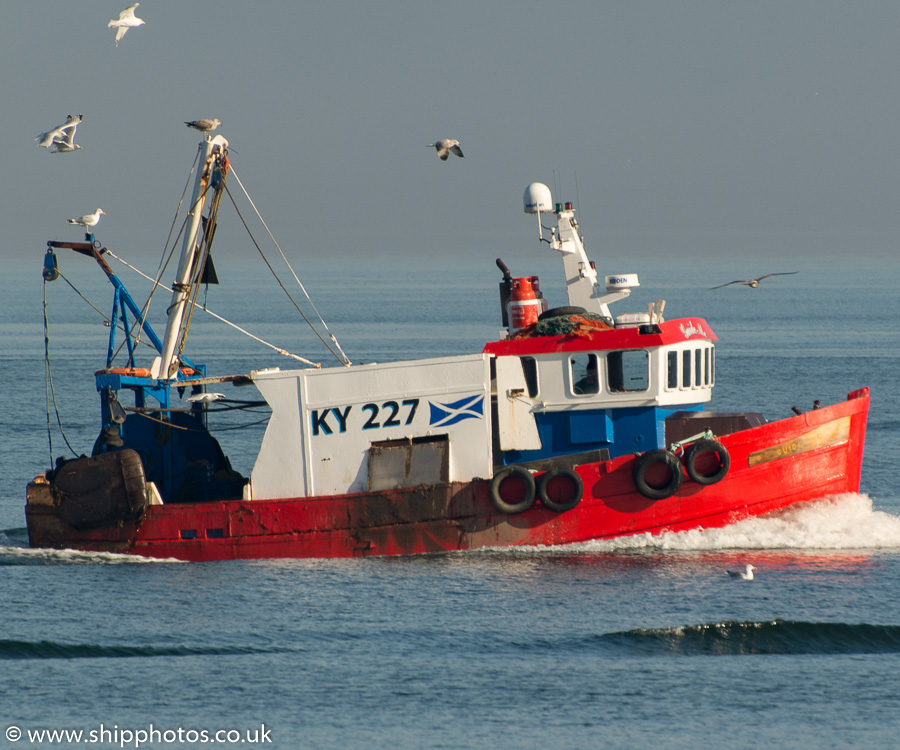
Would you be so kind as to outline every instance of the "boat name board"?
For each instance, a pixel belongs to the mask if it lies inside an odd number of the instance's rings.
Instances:
[[[806,433],[786,442],[749,454],[748,465],[751,466],[795,455],[820,448],[846,443],[849,439],[850,431],[850,417],[846,416],[821,425]]]

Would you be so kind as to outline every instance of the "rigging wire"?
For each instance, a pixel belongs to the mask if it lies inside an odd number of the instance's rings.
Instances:
[[[262,258],[272,273],[279,285],[297,310],[323,344],[332,354],[339,361],[346,366],[350,364],[349,359],[341,352],[342,357],[337,354],[331,347],[318,331],[288,291],[267,259],[248,226],[236,203],[232,194],[226,184],[225,189],[233,205],[251,240]]]
[[[340,346],[336,338],[330,331],[324,319],[320,313],[286,257],[265,221],[232,166],[230,171],[234,177],[244,194],[280,254],[295,280],[318,317],[323,327],[341,355],[343,364],[349,365],[350,361]]]
[[[253,334],[234,323],[208,309],[207,307],[201,305],[200,309],[214,318],[256,341],[272,349],[282,356],[288,357],[315,367],[320,368],[321,364],[312,361],[287,351]],[[151,277],[115,254],[111,251],[107,250],[106,254],[127,267],[139,275],[148,280],[153,281]],[[157,285],[162,289],[172,293],[173,290],[162,283]]]
[[[48,441],[51,467],[54,463],[50,414],[50,406],[51,400],[60,432],[67,446],[73,455],[78,455],[69,442],[62,425],[52,378],[52,370],[49,349],[49,327],[48,308],[46,291],[48,282],[44,279],[43,290],[43,314],[45,357],[45,374],[46,408]]]

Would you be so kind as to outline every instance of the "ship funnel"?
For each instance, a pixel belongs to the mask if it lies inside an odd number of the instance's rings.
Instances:
[[[537,214],[543,212],[550,212],[554,211],[551,192],[545,184],[537,182],[532,182],[526,189],[523,196],[524,206],[524,212],[532,214]]]

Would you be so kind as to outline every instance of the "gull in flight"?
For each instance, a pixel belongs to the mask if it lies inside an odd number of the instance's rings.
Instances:
[[[135,3],[124,10],[120,12],[118,19],[113,19],[109,21],[108,28],[117,28],[116,39],[116,47],[127,32],[129,28],[136,27],[145,24],[145,21],[135,16],[135,10],[139,5],[139,3]]]
[[[443,161],[447,160],[451,152],[460,157],[464,156],[460,147],[459,141],[454,139],[443,139],[427,145],[428,148],[435,148],[439,157]]]
[[[745,580],[753,580],[754,576],[753,571],[757,568],[751,564],[747,564],[744,571],[727,571],[728,575],[734,578],[739,578]]]
[[[221,123],[219,119],[215,118],[211,119],[202,119],[191,121],[185,121],[185,123],[188,127],[196,129],[202,132],[208,132],[216,129]]]
[[[67,219],[67,222],[74,225],[78,225],[82,226],[86,229],[90,227],[96,226],[100,219],[100,215],[105,215],[105,213],[102,209],[98,208],[94,213],[83,215],[75,219]]]
[[[74,133],[77,126],[83,119],[83,115],[80,114],[76,116],[68,115],[66,122],[49,131],[39,134],[35,139],[40,147],[48,148],[53,144],[65,141],[70,138],[74,138]]]
[[[763,275],[755,279],[743,280],[736,280],[710,288],[711,289],[716,289],[735,284],[741,284],[746,285],[751,288],[757,288],[762,280],[773,276],[786,275],[792,275],[799,272],[783,272],[781,273],[774,273]]]
[[[72,127],[67,132],[65,139],[56,139],[53,143],[50,153],[69,153],[83,148],[79,145],[74,143],[74,139],[76,128]]]
[[[206,404],[226,398],[225,394],[214,392],[208,392],[206,393],[200,393],[189,396],[185,401],[192,403],[197,402],[201,402]]]

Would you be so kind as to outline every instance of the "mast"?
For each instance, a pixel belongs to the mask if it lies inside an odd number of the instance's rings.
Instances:
[[[173,292],[167,315],[167,323],[162,342],[161,356],[153,362],[152,377],[171,380],[177,376],[179,364],[177,347],[182,335],[185,315],[191,295],[192,285],[196,282],[199,271],[200,247],[198,240],[202,227],[202,212],[210,191],[210,184],[226,166],[227,140],[218,135],[212,138],[208,136],[200,145],[200,158],[176,278],[173,284]]]

